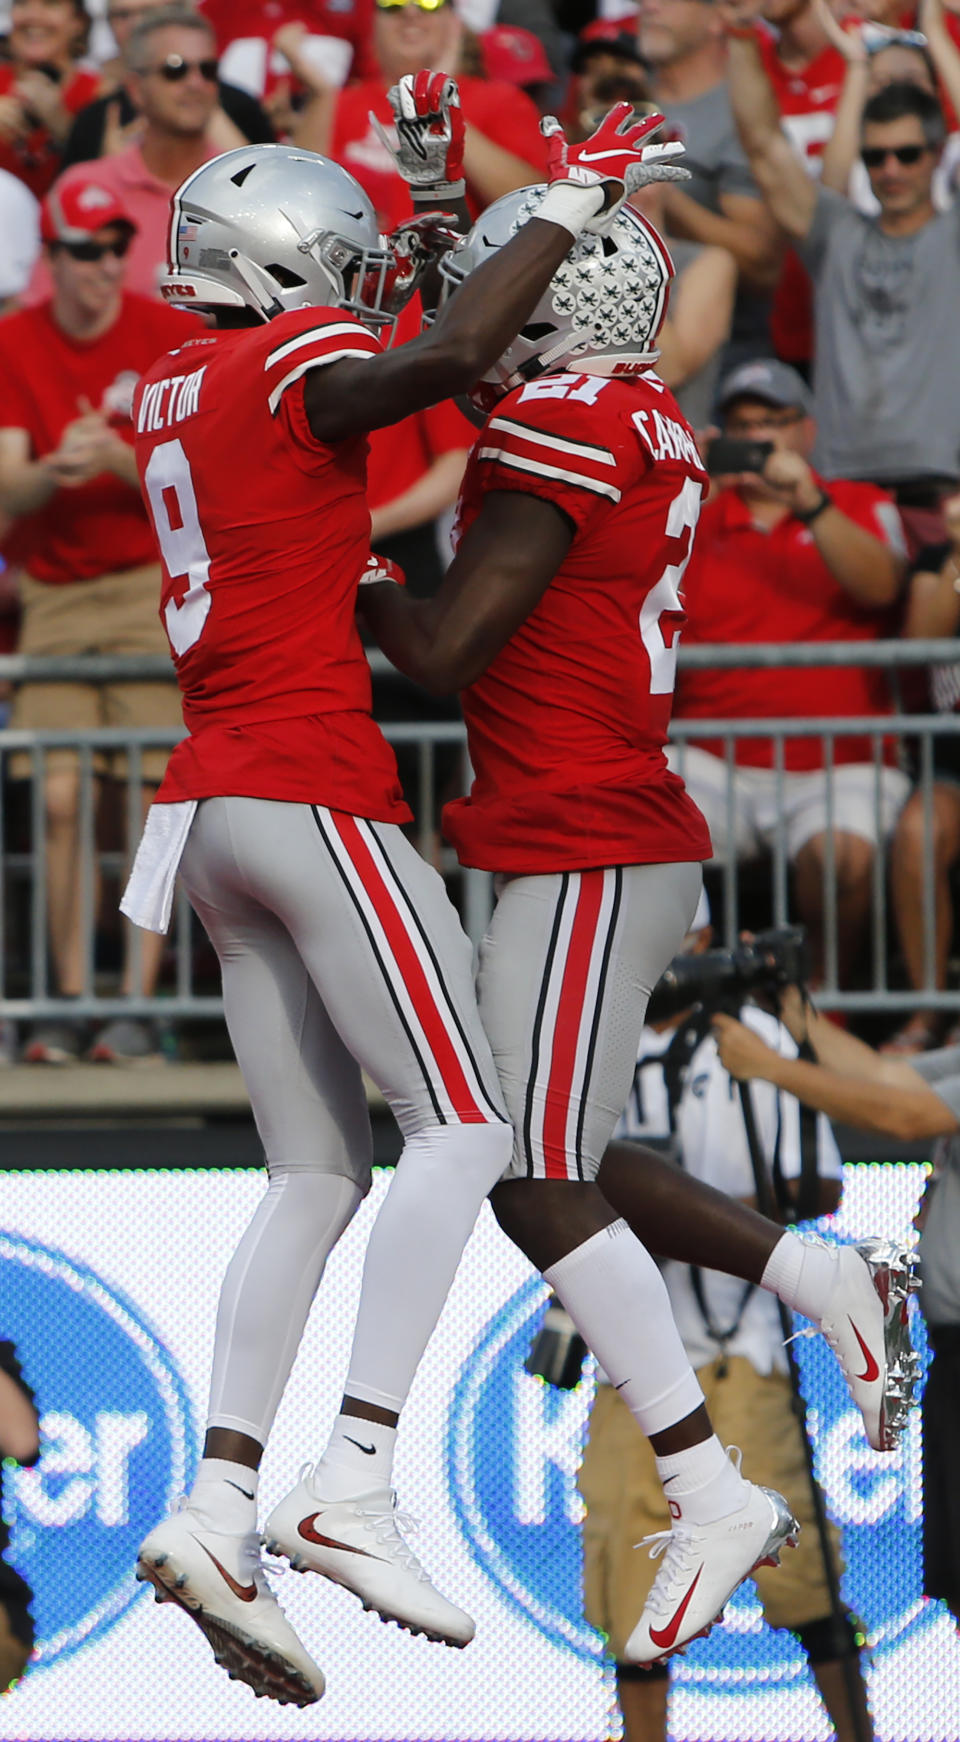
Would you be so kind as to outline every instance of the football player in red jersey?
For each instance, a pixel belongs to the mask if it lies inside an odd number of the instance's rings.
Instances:
[[[458,552],[436,600],[421,607],[384,582],[363,592],[364,614],[389,657],[429,688],[460,688],[475,776],[470,796],[447,807],[443,823],[463,862],[497,873],[500,897],[480,954],[478,998],[516,1135],[511,1167],[491,1196],[499,1220],[552,1285],[655,1448],[675,1523],[656,1582],[628,1646],[630,1660],[648,1664],[677,1650],[714,1621],[732,1591],[759,1560],[776,1556],[796,1527],[782,1498],[746,1482],[714,1436],[652,1259],[595,1184],[600,1162],[631,1082],[647,998],[690,926],[710,845],[706,825],[662,757],[682,610],[679,590],[707,481],[692,434],[668,390],[650,370],[673,269],[663,242],[641,216],[625,206],[598,236],[578,242],[514,341],[470,394],[489,413],[470,458],[460,499]],[[545,190],[534,187],[497,201],[439,268],[447,283],[463,287],[537,212]]]
[[[431,332],[389,351],[381,343],[397,261],[382,245],[368,198],[341,167],[290,147],[245,147],[203,166],[173,196],[169,300],[215,311],[217,330],[165,357],[143,380],[135,405],[138,465],[165,569],[161,606],[176,664],[189,736],[173,753],[122,905],[132,919],[165,930],[176,867],[221,959],[226,1015],[265,1148],[271,1185],[227,1272],[220,1301],[205,1452],[185,1509],[155,1528],[140,1549],[139,1574],[194,1616],[230,1672],[277,1699],[306,1705],[321,1695],[324,1679],[279,1610],[261,1569],[255,1526],[259,1459],[327,1256],[370,1184],[371,1140],[360,1066],[380,1085],[404,1133],[405,1148],[371,1238],[345,1399],[324,1458],[292,1497],[292,1542],[282,1504],[268,1528],[290,1555],[350,1588],[388,1620],[457,1646],[472,1638],[473,1620],[436,1591],[398,1532],[390,1478],[397,1417],[483,1199],[509,1160],[512,1132],[474,998],[470,948],[439,880],[400,832],[407,817],[391,752],[370,717],[370,677],[355,623],[356,590],[367,566],[366,432],[465,389],[491,365],[523,323],[583,228],[619,205],[654,124],[618,114],[558,164],[539,214],[451,303]],[[402,83],[396,98],[402,146],[445,201],[459,198],[463,132],[453,82],[426,74]]]
[[[734,1588],[758,1561],[776,1555],[795,1527],[781,1497],[744,1481],[717,1441],[682,1353],[655,1264],[597,1182],[608,1141],[629,1090],[648,996],[690,925],[710,844],[703,821],[663,757],[682,609],[680,591],[706,481],[692,433],[652,366],[672,269],[661,239],[627,206],[597,236],[581,238],[511,346],[470,394],[487,415],[463,480],[458,554],[433,601],[411,601],[387,580],[363,591],[363,613],[383,649],[403,671],[432,690],[460,689],[475,777],[470,796],[447,807],[443,824],[463,863],[495,872],[498,902],[480,952],[479,1003],[516,1135],[511,1167],[491,1196],[500,1223],[546,1277],[653,1445],[674,1522],[657,1579],[626,1648],[628,1662],[660,1662],[713,1622]],[[804,1245],[746,1211],[730,1243],[768,1288],[818,1319],[854,1386],[875,1444],[881,1444],[884,1401],[894,1402],[881,1288],[891,1282],[888,1260]],[[495,203],[439,269],[460,286],[537,210],[544,190],[531,187]],[[653,1204],[663,1185],[639,1166],[624,1193],[642,1230],[644,1192]],[[687,1191],[688,1243],[710,1230],[711,1202]],[[897,1330],[888,1347],[895,1356],[910,1271],[897,1260]],[[659,1208],[656,1219],[676,1248],[685,1238]]]

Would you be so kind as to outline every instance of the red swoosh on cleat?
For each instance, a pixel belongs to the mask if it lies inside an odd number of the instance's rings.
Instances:
[[[254,1583],[244,1587],[237,1581],[201,1541],[200,1546],[217,1569],[234,1595],[243,1602],[253,1602],[257,1596],[257,1589]]]
[[[703,1570],[702,1565],[677,1609],[665,1628],[661,1630],[650,1628],[650,1638],[658,1647],[669,1648],[674,1644],[685,1614]]]
[[[314,1514],[300,1521],[297,1527],[298,1533],[304,1540],[345,1553],[350,1553],[367,1558],[379,1558],[360,1548],[352,1546],[319,1533],[313,1528],[320,1514]]]
[[[866,1364],[864,1372],[860,1375],[853,1376],[864,1382],[873,1383],[879,1376],[880,1370],[876,1360],[868,1348],[855,1324],[849,1319],[850,1324],[861,1350]]]

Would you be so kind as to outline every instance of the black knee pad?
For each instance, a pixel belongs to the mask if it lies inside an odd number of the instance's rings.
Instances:
[[[651,1681],[669,1681],[669,1667],[667,1662],[660,1662],[654,1663],[647,1667],[638,1664],[618,1662],[616,1666],[617,1682],[632,1681],[646,1682]]]
[[[838,1615],[830,1615],[802,1624],[792,1630],[800,1642],[811,1664],[858,1657],[865,1642],[865,1631],[862,1624],[846,1611]]]

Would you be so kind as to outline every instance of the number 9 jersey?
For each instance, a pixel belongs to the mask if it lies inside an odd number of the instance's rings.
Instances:
[[[650,371],[627,378],[568,373],[544,376],[504,397],[483,427],[468,463],[458,510],[458,535],[465,535],[489,491],[520,491],[552,502],[573,525],[573,537],[563,564],[524,623],[461,698],[475,778],[469,797],[445,806],[444,829],[464,864],[500,872],[537,873],[631,864],[704,860],[712,853],[707,825],[662,754],[673,700],[678,635],[684,618],[680,590],[708,480],[691,431],[666,386]]]
[[[309,428],[303,394],[305,375],[345,356],[372,357],[382,349],[377,338],[348,312],[308,307],[253,328],[212,332],[161,358],[141,380],[134,402],[137,465],[163,563],[161,613],[176,665],[188,738],[175,748],[157,798],[161,803],[217,796],[241,796],[317,804],[378,821],[408,821],[392,752],[372,718],[369,668],[354,620],[357,586],[369,554],[365,435],[328,445],[316,440]]]

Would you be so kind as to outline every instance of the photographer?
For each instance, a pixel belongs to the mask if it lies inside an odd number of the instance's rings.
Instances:
[[[707,451],[707,466],[722,486],[701,514],[695,549],[684,578],[685,643],[810,643],[875,640],[883,635],[904,573],[900,520],[890,499],[872,485],[832,479],[828,487],[808,463],[815,436],[810,395],[801,377],[784,363],[762,359],[739,367],[722,382],[718,398],[724,436]],[[781,778],[771,737],[740,739],[735,744],[733,836],[728,827],[726,745],[719,739],[688,742],[669,758],[708,821],[717,858],[749,858],[773,845],[781,828],[793,870],[797,916],[810,934],[815,984],[824,978],[825,865],[828,857],[826,754],[821,738],[800,735],[785,738]],[[886,715],[893,710],[885,675],[880,669],[854,667],[687,669],[680,674],[673,719],[797,719],[824,716]],[[830,775],[833,805],[832,852],[836,878],[837,979],[844,984],[857,952],[869,907],[874,853],[895,823],[909,786],[888,749],[877,805],[871,739],[849,735],[834,739]]]
[[[10,1536],[0,1511],[0,1693],[6,1692],[24,1674],[32,1651],[34,1635],[30,1606],[32,1594],[28,1585],[4,1559]],[[5,1465],[9,1459],[22,1466],[35,1465],[40,1455],[39,1424],[32,1391],[24,1381],[13,1343],[0,1340],[0,1457]]]
[[[674,1315],[722,1438],[736,1443],[764,1481],[779,1486],[802,1525],[799,1546],[774,1576],[765,1568],[754,1574],[768,1623],[792,1630],[801,1642],[840,1742],[873,1735],[860,1671],[857,1633],[845,1611],[834,1607],[835,1588],[826,1573],[776,1302],[760,1288],[714,1271],[672,1261],[662,1266]],[[739,1099],[719,1060],[705,1007],[689,1008],[698,992],[711,1005],[725,962],[711,958],[699,963],[713,936],[704,902],[669,987],[655,992],[639,1055],[634,1089],[617,1133],[625,1139],[670,1137],[675,1157],[689,1174],[749,1204],[756,1201],[754,1173]],[[647,1451],[612,1386],[599,1385],[579,1485],[588,1510],[584,1530],[586,1614],[607,1635],[615,1658],[626,1742],[660,1742],[667,1730],[668,1666],[640,1675],[621,1660],[624,1626],[650,1582],[654,1563],[634,1547],[668,1523]],[[755,1097],[755,1118],[762,1153],[781,1191],[781,1208],[792,1218],[801,1172],[812,1213],[830,1213],[839,1203],[841,1162],[827,1123],[821,1119],[807,1135],[814,1149],[806,1153],[797,1101],[769,1089]],[[796,1047],[783,1026],[768,1013],[747,1005],[743,1020],[773,1051],[793,1056]],[[831,1527],[830,1542],[836,1574],[840,1569],[838,1536]],[[686,987],[688,1008],[679,1008]]]
[[[906,1141],[937,1137],[930,1176],[918,1219],[923,1287],[920,1298],[934,1357],[923,1396],[924,1490],[923,1529],[924,1593],[943,1600],[960,1623],[960,1497],[956,1477],[956,1450],[960,1428],[960,1045],[922,1054],[911,1060],[881,1055],[816,1012],[797,987],[788,987],[781,999],[781,1016],[796,1041],[811,1046],[816,1061],[782,1058],[746,1025],[722,1013],[712,1018],[722,1064],[737,1080],[758,1079],[792,1095],[834,1120]]]

